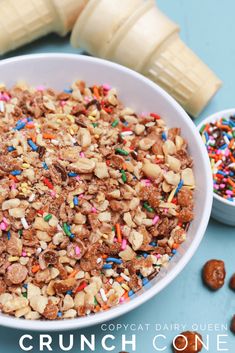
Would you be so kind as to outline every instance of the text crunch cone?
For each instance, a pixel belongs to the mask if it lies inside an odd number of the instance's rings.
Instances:
[[[72,45],[76,47],[80,46],[93,55],[108,59],[114,61],[138,71],[151,79],[166,90],[193,116],[197,116],[203,109],[221,85],[221,81],[215,75],[181,40],[179,36],[179,27],[158,10],[153,0],[127,0],[123,1],[117,0],[90,0],[77,20],[73,30],[71,39]]]
[[[1,0],[1,10],[0,33],[0,54],[3,54],[44,35],[51,32],[56,32],[61,35],[64,35],[71,30],[77,18],[88,0],[9,0]]]

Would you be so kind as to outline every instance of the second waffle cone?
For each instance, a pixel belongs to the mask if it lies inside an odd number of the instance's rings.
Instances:
[[[216,76],[181,40],[179,36],[179,27],[165,16],[155,5],[155,2],[151,0],[126,0],[120,4],[120,0],[90,0],[78,19],[73,30],[71,40],[73,46],[79,46],[87,50],[90,54],[114,61],[138,71],[151,79],[165,89],[169,93],[194,117],[198,115],[205,107],[221,85],[221,81]]]

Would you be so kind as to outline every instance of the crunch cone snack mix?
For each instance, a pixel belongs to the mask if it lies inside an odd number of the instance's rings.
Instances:
[[[28,319],[66,319],[106,310],[128,300],[145,285],[151,285],[150,280],[158,274],[162,266],[166,266],[186,238],[189,225],[193,218],[193,192],[195,185],[191,158],[187,150],[187,142],[181,137],[179,128],[167,128],[162,118],[154,112],[139,115],[131,109],[124,106],[117,96],[117,91],[106,85],[87,87],[84,81],[76,81],[70,89],[60,93],[50,89],[17,86],[10,90],[2,88],[1,98],[0,175],[0,309],[4,313]]]

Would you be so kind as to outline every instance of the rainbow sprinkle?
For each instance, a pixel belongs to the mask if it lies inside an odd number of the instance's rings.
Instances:
[[[214,188],[214,192],[228,201],[235,202],[235,116],[232,116],[227,119],[221,118],[217,121],[213,123],[204,124],[200,130],[200,133],[205,144],[207,149],[210,160],[213,177]]]

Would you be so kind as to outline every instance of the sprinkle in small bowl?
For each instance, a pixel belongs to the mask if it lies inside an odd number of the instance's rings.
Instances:
[[[198,127],[199,131],[206,146],[210,160],[214,185],[214,195],[212,213],[213,218],[223,223],[230,225],[235,226],[235,108],[216,113],[203,120]]]

